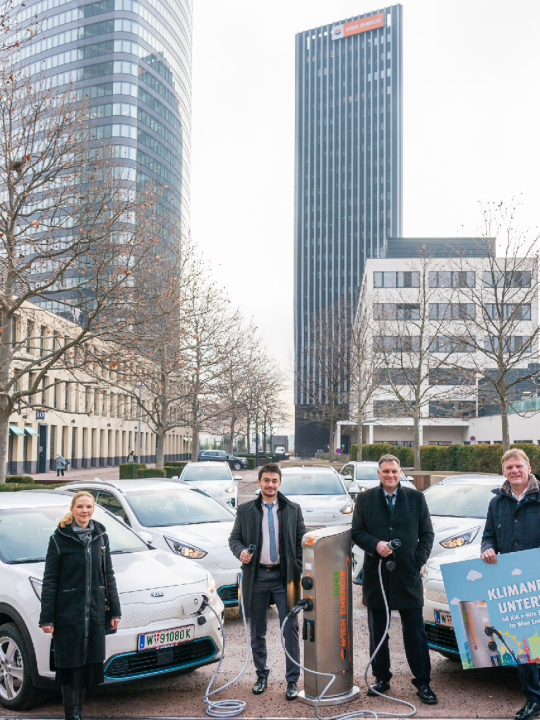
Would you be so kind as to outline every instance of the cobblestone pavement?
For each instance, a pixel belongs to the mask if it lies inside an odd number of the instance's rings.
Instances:
[[[432,652],[432,687],[440,699],[437,706],[424,706],[418,700],[418,718],[511,718],[524,703],[515,669],[506,667],[482,670],[462,670],[461,665]],[[210,665],[190,673],[139,681],[114,687],[96,687],[89,692],[84,714],[86,718],[138,718],[194,716],[205,716],[205,707],[201,701],[216,665]],[[255,697],[250,690],[256,676],[251,661],[244,676],[232,687],[218,695],[216,699],[233,698],[246,700],[248,704],[243,718],[274,718],[278,717],[309,718],[314,717],[313,709],[305,704],[285,701],[284,656],[280,643],[277,614],[273,607],[269,614],[268,643],[271,672],[268,689],[263,695]],[[235,610],[226,610],[226,625],[227,654],[215,688],[231,680],[243,665],[246,648],[242,622]],[[392,695],[416,704],[415,690],[410,681],[410,674],[405,658],[398,616],[392,618],[390,637],[393,677],[390,691]],[[354,586],[354,604],[355,682],[362,688],[364,668],[368,660],[368,635],[366,611],[361,602],[361,588]],[[362,689],[360,699],[345,706],[326,708],[320,712],[325,716],[362,709],[403,712],[403,707],[377,698],[367,698]],[[27,717],[51,718],[63,716],[59,696],[50,696],[38,709],[23,714]],[[242,471],[240,502],[252,499],[256,486],[255,471]],[[1,715],[21,718],[21,713],[10,713],[0,710]]]

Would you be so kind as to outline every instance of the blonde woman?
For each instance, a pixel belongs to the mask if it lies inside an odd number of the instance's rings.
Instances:
[[[61,686],[66,720],[81,720],[85,688],[104,682],[103,664],[105,656],[106,615],[107,595],[108,599],[111,630],[115,632],[120,620],[120,604],[110,555],[109,542],[103,525],[91,519],[94,512],[94,498],[90,493],[82,491],[73,496],[70,509],[51,537],[46,559],[42,590],[40,624],[43,632],[53,634],[57,683]]]

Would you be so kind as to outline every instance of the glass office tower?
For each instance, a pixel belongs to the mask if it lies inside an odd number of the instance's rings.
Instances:
[[[365,259],[379,256],[387,237],[400,237],[402,230],[402,5],[396,5],[300,33],[296,37],[295,204],[295,364],[296,450],[308,453],[328,445],[328,430],[308,421],[310,393],[305,389],[314,373],[309,366],[316,335],[315,322],[333,308],[354,310],[359,294]]]
[[[110,138],[111,143],[120,146],[117,153],[139,171],[142,180],[149,178],[167,191],[162,200],[168,218],[172,218],[179,232],[164,234],[164,241],[173,237],[175,242],[188,230],[189,216],[192,33],[192,0],[99,0],[95,2],[76,0],[39,0],[21,9],[17,20],[32,23],[36,16],[40,31],[34,42],[22,50],[21,57],[33,75],[42,71],[59,89],[71,83],[81,96],[90,99],[89,124],[96,138]],[[55,302],[42,303],[50,310],[56,311]]]

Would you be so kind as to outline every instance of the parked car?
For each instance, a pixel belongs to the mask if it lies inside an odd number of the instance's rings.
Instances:
[[[117,632],[106,637],[105,684],[112,684],[196,668],[220,660],[223,644],[219,624],[210,609],[200,611],[205,598],[220,616],[225,608],[216,592],[214,578],[202,565],[159,549],[152,549],[128,527],[101,507],[96,507],[94,517],[107,528],[123,616]],[[0,657],[3,661],[0,676],[0,704],[11,710],[25,710],[39,703],[45,691],[55,688],[54,637],[43,632],[38,625],[44,563],[50,537],[69,508],[72,494],[52,491],[5,492],[0,495]],[[152,647],[148,649],[148,639],[151,635]]]
[[[350,524],[352,520],[353,504],[337,472],[331,468],[317,467],[294,467],[282,469],[282,483],[279,491],[301,507],[307,531],[337,525]],[[260,492],[259,488],[256,493]]]
[[[229,550],[228,540],[235,518],[234,512],[205,493],[187,484],[157,479],[134,479],[136,480],[90,481],[77,481],[65,486],[61,489],[73,492],[87,489],[95,498],[97,503],[121,519],[142,537],[154,546],[199,563],[211,573],[215,580],[218,594],[226,607],[238,605],[238,586],[237,579],[241,564]]]
[[[220,502],[222,504],[234,509],[237,508],[238,494],[238,482],[242,478],[239,476],[233,476],[230,468],[226,463],[207,461],[205,462],[189,462],[184,468],[180,476],[180,481],[188,483],[192,487],[199,489]]]
[[[246,458],[238,457],[232,455],[224,451],[212,450],[207,450],[198,452],[198,462],[204,461],[225,462],[234,470],[237,471],[248,468],[248,462]]]
[[[376,486],[380,483],[377,472],[378,463],[369,461],[352,461],[343,466],[340,472],[341,477],[350,494],[355,495],[359,492],[363,492],[368,489]],[[406,477],[402,470],[400,478],[400,482],[407,487],[415,488],[411,477]]]
[[[493,495],[492,491],[502,485],[505,480],[504,476],[477,474],[453,475],[426,489],[424,493],[430,513],[435,534],[434,544],[431,557],[472,544],[479,545],[484,530],[488,506]]]

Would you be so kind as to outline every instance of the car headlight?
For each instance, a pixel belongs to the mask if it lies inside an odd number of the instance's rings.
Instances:
[[[43,586],[42,580],[38,580],[40,579],[34,577],[30,577],[29,580],[32,587],[38,599],[41,601],[42,591],[42,584]]]
[[[446,539],[440,542],[441,546],[447,549],[451,549],[463,546],[464,545],[472,543],[478,533],[479,529],[479,526],[471,529],[458,535],[453,536]]]
[[[353,512],[353,506],[351,502],[349,502],[339,511],[343,514],[349,514]]]
[[[358,491],[360,492],[364,492],[368,490],[367,489],[365,486],[359,485],[358,487]]]
[[[207,552],[201,549],[171,537],[165,536],[163,537],[173,552],[189,559],[203,559],[207,554]]]
[[[226,493],[233,493],[235,490],[235,486],[233,485],[225,490]]]
[[[209,594],[213,594],[215,592],[216,588],[215,581],[212,575],[207,571],[207,591]]]

